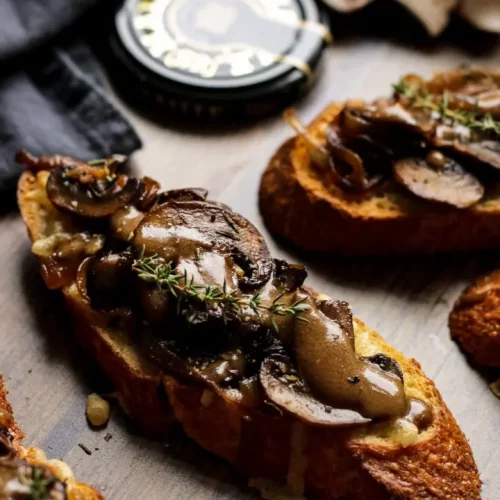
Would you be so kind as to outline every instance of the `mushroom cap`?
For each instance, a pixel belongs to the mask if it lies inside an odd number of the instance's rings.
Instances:
[[[317,400],[303,383],[287,357],[277,355],[269,357],[263,362],[260,372],[260,380],[267,397],[276,405],[297,417],[302,421],[312,426],[335,427],[348,427],[367,424],[371,421],[354,410],[334,408]]]
[[[72,179],[67,178],[66,173],[71,169],[67,167],[56,167],[51,171],[46,188],[49,199],[57,208],[65,212],[87,218],[102,218],[111,215],[131,202],[135,196],[140,185],[140,179],[121,176],[101,191],[96,190],[94,184],[84,184]],[[120,185],[124,180],[124,186]]]
[[[445,162],[440,166],[433,165],[423,158],[405,158],[394,163],[394,173],[396,180],[417,196],[424,199],[449,205],[461,209],[469,207],[481,200],[484,194],[484,188],[477,178],[468,172],[458,162],[443,156]]]

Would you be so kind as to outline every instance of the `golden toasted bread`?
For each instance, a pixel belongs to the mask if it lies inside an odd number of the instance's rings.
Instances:
[[[462,347],[470,356],[473,361],[480,366],[487,366],[500,367],[500,271],[496,271],[491,274],[480,278],[464,291],[455,304],[449,318],[450,335],[459,342]]]
[[[0,498],[19,498],[64,500],[103,500],[102,496],[95,488],[76,481],[70,468],[60,460],[53,459],[49,460],[41,449],[30,447],[25,447],[22,443],[24,435],[14,418],[11,406],[7,399],[7,393],[1,373],[0,376],[0,470]]]
[[[328,168],[321,168],[311,159],[310,142],[327,148],[326,132],[329,125],[340,117],[346,105],[356,108],[368,104],[361,101],[349,101],[345,103],[333,103],[326,107],[307,129],[311,141],[306,141],[303,136],[291,137],[275,153],[262,177],[259,195],[260,209],[265,222],[271,231],[288,239],[298,246],[310,250],[332,252],[351,255],[432,253],[450,251],[465,251],[500,247],[500,200],[498,181],[489,181],[484,195],[480,201],[467,208],[459,208],[417,197],[398,182],[394,175],[363,193],[354,193],[341,187]],[[449,77],[446,73],[436,75],[427,85],[442,89],[452,88],[459,76],[463,84],[464,75],[460,72]],[[498,73],[488,74],[498,86]]]
[[[326,428],[306,424],[286,412],[271,412],[245,408],[215,391],[183,381],[159,368],[145,357],[129,335],[124,331],[110,327],[103,315],[90,307],[80,294],[76,282],[61,288],[67,304],[73,315],[79,339],[91,352],[115,383],[120,400],[126,412],[148,432],[164,431],[172,419],[179,420],[188,435],[206,449],[229,461],[250,478],[250,485],[269,496],[275,489],[275,484],[285,485],[289,492],[309,498],[330,499],[373,500],[393,498],[424,500],[476,500],[480,498],[481,483],[469,444],[433,383],[424,374],[416,361],[408,359],[385,343],[381,337],[358,320],[354,321],[356,355],[368,357],[381,352],[398,362],[404,375],[404,389],[407,396],[418,398],[432,408],[432,424],[422,430],[402,418],[355,428]],[[46,195],[46,172],[34,173],[27,171],[21,177],[18,188],[18,202],[32,242],[42,241],[55,233],[75,231],[72,218],[63,215],[53,207]]]

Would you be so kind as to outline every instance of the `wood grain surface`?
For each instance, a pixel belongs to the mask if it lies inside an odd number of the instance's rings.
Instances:
[[[307,255],[288,248],[268,235],[260,218],[256,200],[259,177],[273,151],[290,133],[279,117],[270,118],[253,125],[220,130],[166,126],[144,118],[115,99],[138,128],[145,147],[133,157],[133,165],[140,172],[159,179],[165,188],[202,185],[210,190],[211,197],[227,203],[254,222],[265,234],[275,255],[307,264],[310,271],[309,283],[320,291],[350,301],[356,315],[385,336],[389,342],[408,356],[418,359],[427,373],[436,383],[470,441],[484,482],[484,500],[496,500],[500,494],[500,401],[490,392],[485,378],[469,365],[449,336],[446,319],[453,302],[461,290],[471,279],[500,265],[500,259],[492,253],[416,258],[356,259]],[[86,396],[95,390],[104,391],[109,389],[98,368],[87,359],[74,341],[71,324],[66,319],[57,293],[47,292],[40,280],[23,224],[17,213],[0,218],[1,255],[0,292],[0,368],[5,375],[17,416],[27,435],[27,443],[41,445],[51,457],[62,458],[71,465],[79,479],[94,484],[111,500],[162,499],[170,500],[256,498],[245,487],[245,481],[221,461],[210,456],[176,431],[163,444],[144,438],[128,424],[117,405],[113,407],[112,418],[106,429],[98,431],[89,430],[84,413]],[[494,64],[500,58],[500,46],[496,40],[486,39],[486,48],[472,50],[460,34],[438,44],[400,45],[387,38],[352,32],[327,50],[323,71],[314,89],[297,107],[304,120],[312,119],[328,101],[385,94],[402,73],[419,72],[428,75],[433,71],[465,63]],[[79,446],[83,444],[93,452],[88,456]]]

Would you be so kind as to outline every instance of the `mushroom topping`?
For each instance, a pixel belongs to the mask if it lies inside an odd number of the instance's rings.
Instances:
[[[371,420],[364,417],[356,411],[340,408],[322,403],[313,396],[302,380],[289,359],[283,356],[268,357],[263,363],[260,372],[260,381],[268,398],[279,407],[291,413],[307,424],[318,426],[333,426],[337,427],[367,424]]]
[[[141,183],[138,195],[135,201],[135,204],[139,209],[144,211],[148,209],[156,202],[161,185],[156,181],[146,176],[141,179]]]
[[[271,277],[273,265],[267,246],[258,232],[246,219],[225,208],[205,202],[194,201],[184,202],[172,201],[159,206],[148,214],[141,222],[136,230],[133,242],[137,253],[145,251],[147,255],[158,255],[167,263],[171,263],[181,272],[186,272],[193,277],[194,282],[222,287],[225,283],[230,290],[238,283],[242,288],[252,288],[263,286]]]
[[[110,218],[110,227],[113,237],[119,240],[127,242],[133,238],[134,232],[137,227],[143,218],[145,214],[137,209],[134,205],[130,205],[116,211]]]
[[[46,188],[49,199],[58,209],[79,216],[89,218],[102,218],[111,215],[121,208],[130,203],[136,194],[140,185],[140,180],[135,178],[128,178],[122,175],[109,177],[109,170],[105,167],[96,167],[85,165],[73,168],[63,167],[57,167],[51,171]]]
[[[351,312],[345,302],[332,301],[316,303],[310,296],[305,303],[309,306],[307,322],[300,322],[295,325],[294,340],[294,348],[299,371],[314,396],[323,403],[336,408],[348,408],[356,411],[366,418],[386,418],[402,416],[406,413],[407,405],[401,376],[375,363],[358,357],[355,351]],[[332,362],[332,360],[342,360],[342,362]]]
[[[483,140],[477,142],[465,143],[455,142],[453,145],[453,150],[460,154],[469,161],[476,161],[483,165],[496,169],[500,169],[500,142],[491,140]]]
[[[394,174],[396,179],[409,190],[421,198],[446,204],[458,208],[467,208],[477,203],[484,196],[484,189],[481,183],[471,174],[464,170],[460,164],[437,151],[431,151],[426,158],[409,158],[397,161],[394,165]]]
[[[352,315],[345,302],[315,300],[303,286],[307,273],[304,267],[272,259],[264,239],[250,222],[223,205],[205,200],[206,192],[194,189],[177,190],[158,195],[158,184],[147,179],[141,182],[111,173],[112,183],[105,174],[108,165],[83,165],[73,167],[57,167],[51,171],[47,189],[56,207],[64,211],[90,218],[110,217],[105,223],[78,219],[80,226],[108,228],[109,236],[89,258],[79,257],[76,283],[83,300],[90,306],[99,310],[112,323],[130,333],[152,360],[162,366],[166,373],[208,389],[244,408],[258,407],[265,402],[291,413],[297,418],[313,425],[336,427],[366,425],[369,421],[403,417],[413,421],[426,420],[424,405],[409,407],[405,396],[402,373],[397,362],[382,354],[363,359],[356,354]],[[366,177],[365,168],[378,153],[378,145],[370,136],[333,139],[338,155],[349,161],[350,142],[364,144],[359,157],[358,180]],[[84,206],[77,212],[74,201]]]
[[[323,137],[303,127],[292,111],[288,110],[284,118],[295,130],[309,152],[312,162],[328,171],[335,184],[348,194],[368,194],[377,184],[391,175],[418,197],[458,208],[471,206],[483,199],[484,188],[470,171],[480,176],[482,182],[493,182],[500,166],[500,78],[496,73],[472,69],[440,73],[429,82],[416,75],[408,75],[395,84],[392,97],[377,99],[371,103],[349,102],[327,127],[319,129]],[[436,158],[440,155],[451,155],[441,165]],[[390,191],[394,185],[387,184]],[[423,158],[432,149],[427,159]]]

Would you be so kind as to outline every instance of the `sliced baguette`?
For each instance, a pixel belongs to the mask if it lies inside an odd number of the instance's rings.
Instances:
[[[49,460],[41,449],[32,447],[25,447],[22,443],[24,434],[15,420],[13,416],[12,408],[7,398],[8,393],[5,387],[2,375],[0,373],[0,411],[9,416],[6,420],[8,426],[6,430],[10,434],[11,444],[17,458],[31,466],[38,467],[46,470],[60,481],[66,485],[67,500],[103,500],[102,495],[94,488],[90,486],[76,481],[69,466],[60,460],[55,459]],[[9,499],[14,497],[6,496],[8,494],[4,491],[0,491],[0,498],[4,498]]]
[[[496,271],[491,274],[480,278],[464,291],[455,304],[449,318],[449,324],[451,335],[462,347],[476,364],[480,366],[487,366],[500,367],[500,271]]]
[[[434,419],[431,427],[420,433],[415,426],[403,421],[368,426],[360,430],[328,430],[305,426],[287,415],[270,417],[257,410],[248,411],[208,390],[182,383],[160,370],[143,358],[131,340],[123,332],[107,327],[101,315],[83,302],[74,283],[61,290],[74,317],[79,338],[115,382],[123,408],[148,432],[164,431],[173,417],[180,422],[188,435],[206,449],[226,459],[251,478],[250,484],[262,490],[268,490],[270,480],[287,486],[289,491],[309,498],[365,500],[396,498],[413,499],[479,500],[481,483],[469,444],[434,385],[424,374],[416,361],[408,359],[385,343],[382,337],[355,319],[356,351],[366,356],[381,352],[395,359],[403,368],[406,394],[422,399],[432,406]],[[18,202],[31,239],[36,241],[60,230],[71,231],[71,221],[66,220],[50,204],[45,196],[44,186],[32,172],[25,172],[20,179],[18,190]]]
[[[298,136],[287,140],[274,155],[262,177],[259,195],[260,209],[265,222],[271,231],[288,239],[298,246],[310,250],[333,252],[341,254],[355,255],[432,253],[446,251],[464,251],[500,247],[500,194],[498,186],[490,190],[482,201],[468,209],[457,209],[419,199],[407,192],[392,179],[365,195],[349,194],[343,191],[320,169],[313,164],[304,140]],[[344,103],[332,103],[309,125],[308,132],[325,144],[325,129],[344,107]]]

